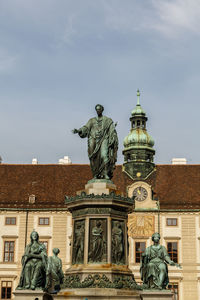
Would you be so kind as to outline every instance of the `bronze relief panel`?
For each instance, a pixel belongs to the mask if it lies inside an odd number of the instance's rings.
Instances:
[[[84,249],[85,231],[85,220],[76,220],[74,223],[74,237],[73,241],[72,260],[72,264],[83,264],[84,262]]]
[[[107,262],[107,219],[90,219],[89,228],[89,250],[88,259],[89,263],[103,263]]]
[[[121,220],[112,220],[112,235],[111,233],[112,241],[111,251],[112,255],[112,263],[117,264],[125,264],[125,222]]]

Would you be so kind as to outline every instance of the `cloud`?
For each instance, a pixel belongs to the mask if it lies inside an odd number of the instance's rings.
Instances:
[[[150,14],[149,8],[144,6],[138,1],[134,0],[132,1],[128,0],[124,2],[117,0],[103,0],[102,5],[103,3],[105,14],[105,22],[107,27],[112,30],[121,31],[136,31],[141,30],[148,27],[149,14]]]
[[[75,17],[75,15],[71,15],[73,16],[69,16],[68,21],[67,19],[67,24],[65,30],[63,38],[66,43],[71,43],[73,35],[74,36],[76,32],[76,31],[73,24],[73,21]]]
[[[103,2],[105,13],[105,22],[107,27],[112,30],[129,33],[137,31],[151,33],[157,32],[161,33],[168,38],[173,38],[186,33],[191,32],[199,35],[200,17],[200,0],[155,0],[145,1],[127,0],[124,2],[117,0],[104,0]]]
[[[6,53],[5,52],[4,50],[0,50],[0,73],[8,73],[15,68],[17,59],[17,56],[13,56]]]
[[[200,25],[200,0],[148,0],[144,1],[132,0],[100,0],[96,1],[90,0],[59,0],[46,0],[42,1],[34,0],[26,1],[28,0],[2,0],[0,14],[2,26],[11,32],[18,27],[21,32],[34,32],[38,35],[42,35],[42,38],[47,37],[57,44],[63,45],[65,44],[70,45],[76,42],[76,40],[82,37],[87,39],[88,36],[94,36],[104,38],[107,33],[114,31],[128,35],[132,35],[136,32],[147,33],[158,33],[168,38],[176,37],[183,34],[192,32],[199,35],[198,29]]]
[[[196,34],[199,34],[200,18],[200,4],[199,0],[153,0],[153,5],[156,12],[157,17],[153,23],[152,21],[152,28],[159,31],[169,37],[175,37],[179,34],[186,33],[187,30]]]

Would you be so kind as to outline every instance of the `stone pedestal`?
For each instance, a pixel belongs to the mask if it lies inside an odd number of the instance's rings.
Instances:
[[[85,190],[86,194],[89,194],[102,195],[103,193],[108,195],[109,194],[113,191],[115,192],[117,191],[116,187],[111,181],[99,180],[97,181],[99,182],[90,182],[85,185]]]
[[[145,291],[140,292],[141,296],[141,300],[159,300],[157,299],[162,300],[173,300],[173,293],[169,290],[164,290],[160,291],[154,290],[156,291],[146,290],[147,291],[143,290]]]
[[[123,299],[128,300],[173,300],[173,293],[169,291],[142,291],[122,289],[104,288],[80,288],[72,289],[62,289],[59,293],[55,295],[51,295],[39,290],[17,290],[13,293],[15,297],[15,300],[87,300],[119,300]]]
[[[54,299],[51,294],[46,293],[41,290],[16,290],[13,293],[15,297],[14,299],[17,300],[52,300]]]
[[[66,271],[65,275],[64,288],[85,288],[89,289],[100,288],[110,289],[111,288],[136,290],[137,286],[132,273],[128,266],[128,255],[127,222],[128,212],[132,210],[134,201],[133,199],[124,197],[115,193],[116,187],[112,182],[103,180],[95,180],[97,181],[87,183],[84,190],[76,196],[70,198],[66,197],[66,203],[69,210],[72,214],[73,223],[72,246],[72,266]]]

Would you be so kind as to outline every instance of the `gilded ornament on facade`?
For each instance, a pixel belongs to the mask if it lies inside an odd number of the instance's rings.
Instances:
[[[129,215],[128,218],[128,235],[133,238],[138,237],[148,237],[152,235],[155,231],[155,217],[153,216],[141,216]]]

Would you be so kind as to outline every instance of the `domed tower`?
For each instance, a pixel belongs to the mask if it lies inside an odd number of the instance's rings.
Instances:
[[[124,140],[124,148],[123,152],[124,158],[123,170],[127,175],[133,179],[145,179],[153,172],[155,168],[155,164],[153,162],[155,151],[153,148],[154,142],[152,138],[148,133],[146,129],[146,123],[148,119],[145,112],[142,108],[140,104],[140,92],[138,89],[137,94],[137,104],[134,110],[132,111],[130,119],[131,123],[131,129],[128,135]]]

